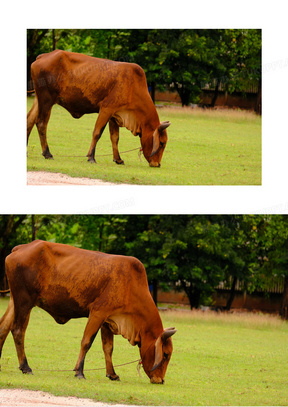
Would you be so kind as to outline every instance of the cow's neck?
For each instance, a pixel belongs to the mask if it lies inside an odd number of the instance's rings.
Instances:
[[[142,359],[143,359],[145,354],[151,346],[155,346],[155,343],[158,337],[162,334],[163,330],[163,326],[159,314],[154,316],[157,317],[152,319],[150,314],[150,317],[146,319],[147,323],[146,322],[146,327],[140,331],[141,340],[140,349],[140,354]]]

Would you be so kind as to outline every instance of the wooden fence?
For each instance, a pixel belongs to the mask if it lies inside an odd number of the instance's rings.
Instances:
[[[268,282],[264,285],[266,286],[261,286],[257,287],[256,291],[259,293],[268,293],[283,294],[284,290],[284,277],[275,276],[271,276],[268,280]],[[224,281],[220,283],[219,284],[216,288],[218,290],[230,290],[232,285],[232,279],[231,277],[228,281]],[[249,290],[249,284],[247,287],[243,281],[237,280],[235,288],[235,291],[242,292]]]

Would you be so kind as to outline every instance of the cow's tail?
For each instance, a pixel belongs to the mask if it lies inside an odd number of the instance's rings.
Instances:
[[[29,136],[35,123],[38,116],[38,111],[39,111],[37,95],[35,95],[35,98],[32,107],[28,113],[27,116],[27,145],[28,143]]]
[[[2,349],[5,342],[6,338],[10,331],[14,320],[14,303],[12,295],[11,295],[9,303],[6,311],[0,320],[0,359],[1,357]],[[1,367],[0,365],[0,369],[1,371]]]

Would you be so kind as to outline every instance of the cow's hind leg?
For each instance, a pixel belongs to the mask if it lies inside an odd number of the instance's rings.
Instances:
[[[32,106],[32,107],[28,113],[27,116],[27,146],[28,144],[29,136],[35,123],[38,116],[38,100],[36,95]]]
[[[11,329],[16,349],[19,362],[19,369],[24,373],[32,373],[32,369],[29,367],[25,353],[24,346],[24,342],[25,334],[29,320],[30,316],[31,308],[27,308],[22,306],[18,312],[18,307],[15,308],[14,320],[12,324]]]
[[[105,357],[106,367],[106,377],[107,377],[111,380],[120,380],[119,376],[115,373],[114,368],[112,363],[113,341],[113,334],[110,330],[109,327],[104,324],[101,328],[101,331],[102,345]]]
[[[14,318],[14,303],[12,297],[11,297],[6,311],[3,316],[0,320],[0,357],[1,359],[2,349],[4,344],[7,336],[9,334]]]
[[[121,159],[118,148],[119,136],[119,127],[115,121],[113,120],[115,119],[111,119],[109,122],[110,138],[112,143],[113,155],[113,161],[117,163],[118,164],[124,164],[124,161]]]
[[[83,371],[84,369],[84,364],[86,355],[92,344],[103,322],[103,320],[99,314],[99,313],[91,311],[88,320],[87,324],[84,331],[83,337],[81,343],[81,347],[78,359],[76,365],[74,369],[75,373],[75,377],[81,378],[85,378]]]
[[[53,104],[52,103],[46,104],[42,103],[42,105],[39,100],[39,111],[38,116],[36,121],[36,125],[37,127],[41,145],[42,149],[42,155],[47,159],[52,159],[53,157],[51,153],[50,152],[47,141],[47,127],[51,112],[51,109]]]

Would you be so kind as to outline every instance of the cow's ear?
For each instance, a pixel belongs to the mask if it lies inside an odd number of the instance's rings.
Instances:
[[[151,157],[158,152],[160,147],[160,143],[159,128],[156,128],[156,129],[153,134],[153,146],[151,155],[148,157]]]
[[[163,357],[163,350],[162,335],[158,337],[155,343],[155,358],[153,368],[150,370],[153,371],[159,366],[162,361]]]
[[[171,123],[168,121],[163,121],[165,122],[161,122],[159,126],[156,129],[153,134],[153,147],[152,152],[150,156],[151,157],[159,151],[160,147],[160,138],[161,134],[166,128],[170,126]]]

